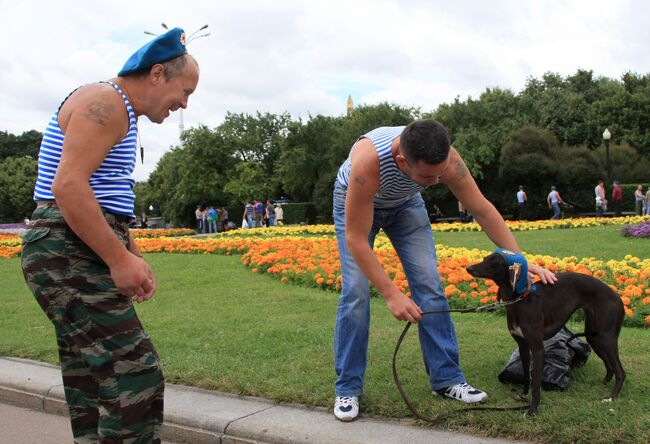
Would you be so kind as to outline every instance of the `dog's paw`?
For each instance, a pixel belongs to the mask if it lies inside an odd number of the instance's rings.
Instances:
[[[529,409],[524,412],[523,416],[526,417],[526,416],[533,417],[537,415],[537,410],[533,410]]]

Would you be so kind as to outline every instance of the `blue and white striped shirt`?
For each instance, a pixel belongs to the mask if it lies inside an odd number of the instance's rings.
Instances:
[[[358,139],[368,138],[373,144],[379,156],[380,168],[380,191],[374,195],[374,208],[383,209],[397,207],[422,190],[422,186],[412,180],[399,169],[392,155],[392,141],[401,134],[405,127],[400,125],[399,127],[381,127],[373,130],[363,135]],[[348,188],[351,163],[350,155],[338,170],[337,182],[344,187]]]
[[[112,147],[102,163],[89,179],[89,184],[99,205],[107,211],[112,213],[134,217],[134,206],[135,196],[132,190],[136,182],[131,177],[135,166],[137,146],[137,122],[135,114],[129,101],[121,89],[114,82],[108,82],[122,95],[129,118],[129,129],[127,135],[117,144]],[[44,133],[38,157],[38,176],[34,192],[34,200],[55,200],[52,191],[52,185],[61,157],[64,139],[64,135],[58,124],[58,115],[61,107],[68,97],[62,103],[52,117]]]

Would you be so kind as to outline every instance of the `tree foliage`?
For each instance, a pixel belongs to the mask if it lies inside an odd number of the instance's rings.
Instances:
[[[0,161],[9,157],[21,157],[28,156],[36,159],[42,138],[42,133],[34,130],[24,132],[20,135],[17,136],[6,131],[0,131]]]
[[[505,214],[511,213],[518,184],[526,186],[531,204],[539,206],[539,217],[545,217],[546,196],[551,185],[556,185],[564,198],[577,202],[577,207],[591,210],[595,180],[605,177],[605,150],[601,134],[606,127],[612,132],[610,159],[613,178],[623,182],[646,182],[650,163],[650,74],[624,73],[620,80],[596,76],[589,69],[564,77],[551,71],[538,78],[529,78],[519,93],[500,88],[488,88],[477,98],[457,99],[429,111],[387,103],[360,106],[348,115],[332,116],[318,115],[296,120],[286,113],[229,113],[215,129],[202,125],[184,132],[179,146],[173,147],[163,156],[147,181],[136,185],[136,210],[139,215],[153,205],[155,213],[178,225],[191,225],[196,205],[241,207],[246,200],[286,197],[293,202],[314,202],[319,220],[324,221],[331,219],[331,192],[338,170],[358,137],[376,127],[405,125],[421,116],[435,118],[447,127],[454,146],[462,155],[484,194]],[[35,155],[42,134],[29,130],[19,136],[0,131],[0,160]],[[448,217],[456,214],[456,201],[445,187],[434,187],[422,193],[429,207],[436,203]],[[0,207],[7,208],[9,195],[5,193]]]
[[[30,216],[35,207],[34,201],[32,200],[37,170],[37,164],[34,159],[22,157],[9,157],[0,162],[0,223],[14,223],[22,220],[26,216]]]

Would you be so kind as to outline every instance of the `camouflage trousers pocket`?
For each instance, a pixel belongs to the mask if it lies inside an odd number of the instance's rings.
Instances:
[[[32,228],[28,230],[21,236],[23,243],[23,245],[36,242],[41,239],[45,238],[50,232],[50,227],[35,227],[37,228]]]

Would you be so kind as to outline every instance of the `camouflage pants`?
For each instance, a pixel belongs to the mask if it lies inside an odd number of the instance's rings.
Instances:
[[[105,263],[67,227],[59,210],[55,208],[37,208],[32,217],[32,224],[23,237],[22,266],[25,278],[37,301],[54,326],[56,335],[67,404],[75,443],[159,443],[162,422],[164,381],[160,361],[152,343],[144,331],[130,299],[118,293]],[[126,244],[128,240],[128,226],[107,212],[106,218],[116,234]]]

